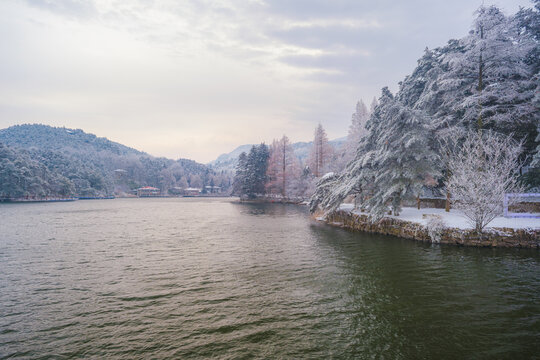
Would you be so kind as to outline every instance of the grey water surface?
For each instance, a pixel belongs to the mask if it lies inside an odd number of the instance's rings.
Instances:
[[[313,222],[303,206],[272,204],[242,204],[230,199],[185,198],[181,199],[125,199],[29,204],[0,204],[0,358],[190,359],[203,358],[234,359],[273,358],[416,359],[537,359],[540,352],[540,259],[539,250],[467,248],[426,244],[397,238],[345,231]]]

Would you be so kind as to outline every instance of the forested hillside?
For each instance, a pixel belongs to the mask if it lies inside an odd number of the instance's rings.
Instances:
[[[0,131],[0,152],[0,197],[91,196],[103,196],[126,193],[141,186],[152,186],[160,188],[164,194],[174,187],[202,187],[206,185],[215,185],[227,189],[230,185],[230,180],[227,176],[214,172],[206,166],[187,159],[174,160],[163,158],[157,158],[142,152],[80,130],[35,125],[17,125]]]
[[[76,152],[85,153],[106,152],[118,155],[143,155],[144,153],[118,143],[109,140],[105,138],[99,138],[93,134],[89,134],[80,129],[58,128],[40,124],[25,124],[14,126],[0,130],[0,141],[9,146],[14,146],[29,149],[34,148],[42,150],[49,150],[74,153]]]
[[[74,186],[72,182],[58,172],[49,170],[47,166],[40,159],[36,159],[27,151],[12,148],[0,143],[0,198],[7,197],[20,197],[31,194],[36,197],[57,196],[66,197],[71,196],[74,192]]]

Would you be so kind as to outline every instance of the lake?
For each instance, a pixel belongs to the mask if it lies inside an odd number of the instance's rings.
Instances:
[[[313,222],[305,207],[279,204],[240,204],[233,199],[171,198],[80,201],[65,203],[0,204],[0,358],[110,358],[114,359],[189,358],[245,359],[258,358],[429,359],[524,359],[537,357],[540,352],[540,252],[533,249],[490,249],[431,245],[392,237],[352,232]]]

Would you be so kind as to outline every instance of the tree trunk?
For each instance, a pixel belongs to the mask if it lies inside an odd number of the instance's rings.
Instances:
[[[476,229],[475,229],[478,234],[482,233],[482,226],[481,222],[476,222]]]
[[[285,198],[286,194],[286,149],[285,144],[286,146],[285,142],[283,145],[283,149],[282,168],[282,197]]]
[[[478,86],[479,96],[478,100],[479,110],[478,121],[477,125],[478,127],[478,131],[481,132],[483,126],[482,113],[482,106],[480,97],[482,93],[483,85],[483,58],[482,49],[480,49],[479,60]],[[483,26],[481,26],[480,29],[480,38],[483,39]]]
[[[448,190],[447,189],[446,196],[445,211],[448,212],[450,211],[450,194]]]

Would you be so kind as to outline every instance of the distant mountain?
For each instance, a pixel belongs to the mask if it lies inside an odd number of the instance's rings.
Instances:
[[[249,144],[245,144],[247,145],[242,145],[236,148],[232,151],[226,154],[222,154],[217,158],[209,163],[207,165],[216,170],[224,170],[226,171],[235,169],[236,163],[239,155],[243,152],[248,153],[253,145]]]
[[[60,128],[37,124],[15,126],[0,130],[0,171],[0,197],[45,196],[101,196],[125,193],[142,186],[159,187],[163,193],[174,187],[203,187],[207,185],[215,185],[227,189],[230,185],[230,177],[215,172],[206,166],[187,159],[175,160],[155,157],[118,143],[85,132],[79,129]]]
[[[13,146],[21,148],[30,149],[50,150],[55,151],[64,150],[68,152],[79,152],[84,153],[107,152],[118,155],[148,155],[140,151],[92,134],[86,133],[80,129],[70,129],[63,127],[55,127],[39,124],[26,124],[14,126],[0,130],[0,141],[9,146]]]
[[[237,163],[238,157],[242,152],[248,153],[253,145],[251,144],[246,144],[238,147],[228,153],[222,154],[217,158],[209,163],[207,165],[215,171],[234,171]],[[303,162],[308,158],[313,142],[297,142],[292,144],[295,155]],[[336,150],[340,148],[346,140],[346,137],[339,138],[329,141],[329,142]]]

